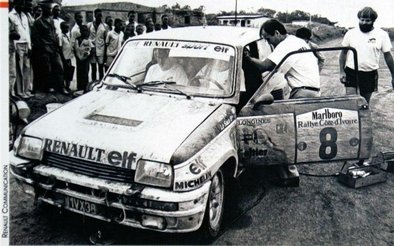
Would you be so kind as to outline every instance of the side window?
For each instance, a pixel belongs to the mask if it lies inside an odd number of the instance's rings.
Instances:
[[[243,75],[244,73],[245,88],[241,88],[240,101],[237,108],[238,112],[243,106],[247,105],[246,104],[262,83],[262,79],[260,71],[253,65],[247,62],[243,59],[242,65]],[[259,54],[258,45],[256,41],[245,46],[244,49],[247,49],[251,57],[259,58]]]
[[[268,55],[272,53],[273,47],[267,43],[264,39],[260,39],[262,40],[256,41],[257,45],[259,57],[260,60],[262,60],[268,57]]]

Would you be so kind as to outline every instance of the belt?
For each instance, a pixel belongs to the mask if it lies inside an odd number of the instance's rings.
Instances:
[[[296,87],[292,89],[292,92],[300,89],[309,90],[318,92],[321,90],[318,88],[306,86],[301,86],[303,87]]]

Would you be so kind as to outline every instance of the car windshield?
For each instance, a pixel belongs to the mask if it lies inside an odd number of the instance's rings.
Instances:
[[[235,87],[233,82],[235,62],[234,56],[235,52],[234,48],[230,46],[218,44],[177,41],[159,40],[132,40],[127,42],[119,57],[114,64],[105,79],[105,83],[114,86],[122,86],[140,89],[143,91],[158,91],[175,94],[183,94],[191,96],[220,97],[226,97],[231,95]]]

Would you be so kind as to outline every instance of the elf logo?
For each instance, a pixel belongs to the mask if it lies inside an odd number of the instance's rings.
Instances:
[[[81,145],[55,140],[45,139],[44,150],[45,151],[67,156],[72,157],[78,158],[100,163],[106,163],[115,166],[130,169],[132,168],[132,164],[136,162],[136,153],[126,151],[122,152],[114,151],[108,151],[104,149],[92,147],[93,146]]]
[[[201,173],[201,172],[207,168],[205,164],[202,162],[201,157],[198,157],[195,161],[195,163],[192,163],[189,167],[189,169],[191,173],[196,175]]]

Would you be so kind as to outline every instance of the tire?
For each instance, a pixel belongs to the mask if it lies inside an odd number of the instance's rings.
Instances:
[[[224,216],[226,188],[225,184],[226,182],[226,177],[224,171],[221,169],[219,169],[212,178],[210,188],[209,187],[208,199],[204,216],[203,222],[199,231],[200,237],[204,242],[209,242],[215,239],[220,233],[222,228],[222,224]]]

